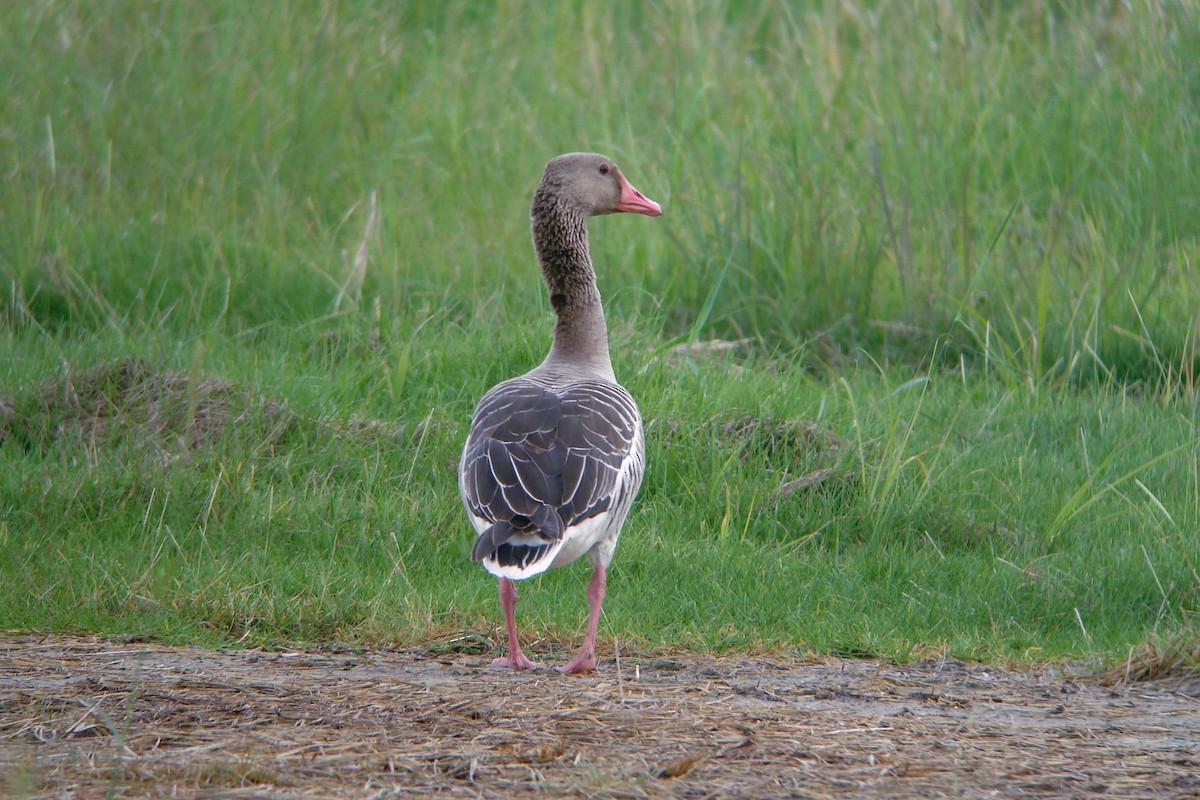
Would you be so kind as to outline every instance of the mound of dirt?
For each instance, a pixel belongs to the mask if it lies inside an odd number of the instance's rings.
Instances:
[[[0,444],[3,444],[10,434],[10,427],[15,419],[16,415],[15,408],[12,400],[0,394]]]
[[[251,387],[211,376],[185,374],[152,364],[140,358],[127,357],[81,369],[64,364],[62,375],[13,400],[0,395],[0,444],[8,437],[23,444],[27,451],[43,451],[55,447],[111,445],[118,450],[148,454],[152,460],[164,465],[214,445],[237,429],[239,437],[254,444],[257,452],[268,454],[287,445],[289,436],[305,425],[357,439],[398,435],[396,426],[379,421],[357,418],[342,422],[307,418],[288,409],[282,401],[264,395]]]
[[[231,652],[59,637],[7,637],[0,644],[0,792],[13,797],[483,797],[691,798],[1200,797],[1200,699],[1169,687],[1140,684],[1115,688],[1077,682],[1049,669],[1021,674],[948,660],[905,666],[854,660],[798,661],[688,657],[607,660],[594,676],[562,676],[546,669],[517,674],[490,667],[488,655],[436,655],[424,650],[396,652]]]
[[[141,359],[128,357],[77,371],[66,365],[60,378],[45,383],[27,397],[9,402],[5,427],[9,435],[24,443],[27,448],[40,450],[62,441],[94,443],[119,439],[155,449],[162,454],[182,455],[218,439],[234,426],[254,422],[269,441],[280,436],[295,418],[280,402],[263,397],[223,379],[185,374],[153,366]]]

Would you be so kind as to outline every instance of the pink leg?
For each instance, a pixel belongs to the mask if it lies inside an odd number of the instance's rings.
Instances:
[[[586,591],[587,598],[589,602],[589,611],[585,641],[573,660],[559,669],[561,672],[569,674],[586,673],[593,671],[596,665],[595,648],[600,612],[606,589],[606,568],[602,565],[596,565]]]
[[[518,592],[514,582],[506,578],[499,578],[499,596],[502,609],[504,613],[509,647],[509,656],[505,658],[498,658],[493,661],[494,665],[502,666],[517,670],[523,670],[538,666],[524,655],[519,645],[515,620],[515,613],[518,597]]]

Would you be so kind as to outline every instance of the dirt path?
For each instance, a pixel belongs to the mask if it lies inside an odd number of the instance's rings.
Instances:
[[[230,652],[66,638],[0,637],[0,797],[153,797],[374,798],[378,797],[803,798],[1079,797],[1200,798],[1200,696],[1168,687],[1138,685],[1123,690],[1083,684],[1047,672],[1019,674],[950,661],[907,666],[835,659],[819,663],[701,658],[606,661],[595,676],[563,677],[545,670],[516,675],[488,667],[484,656],[407,652],[299,653]]]

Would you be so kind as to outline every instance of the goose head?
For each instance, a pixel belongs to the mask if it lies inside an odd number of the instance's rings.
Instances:
[[[660,216],[663,210],[658,203],[646,197],[627,180],[613,161],[605,156],[593,153],[571,153],[556,157],[548,163],[537,193],[538,197],[552,198],[555,203],[582,217],[624,212]]]

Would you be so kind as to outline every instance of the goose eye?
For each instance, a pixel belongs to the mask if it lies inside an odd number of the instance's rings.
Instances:
[[[607,163],[602,163],[599,167],[600,174],[605,175],[609,174],[610,168]]]

